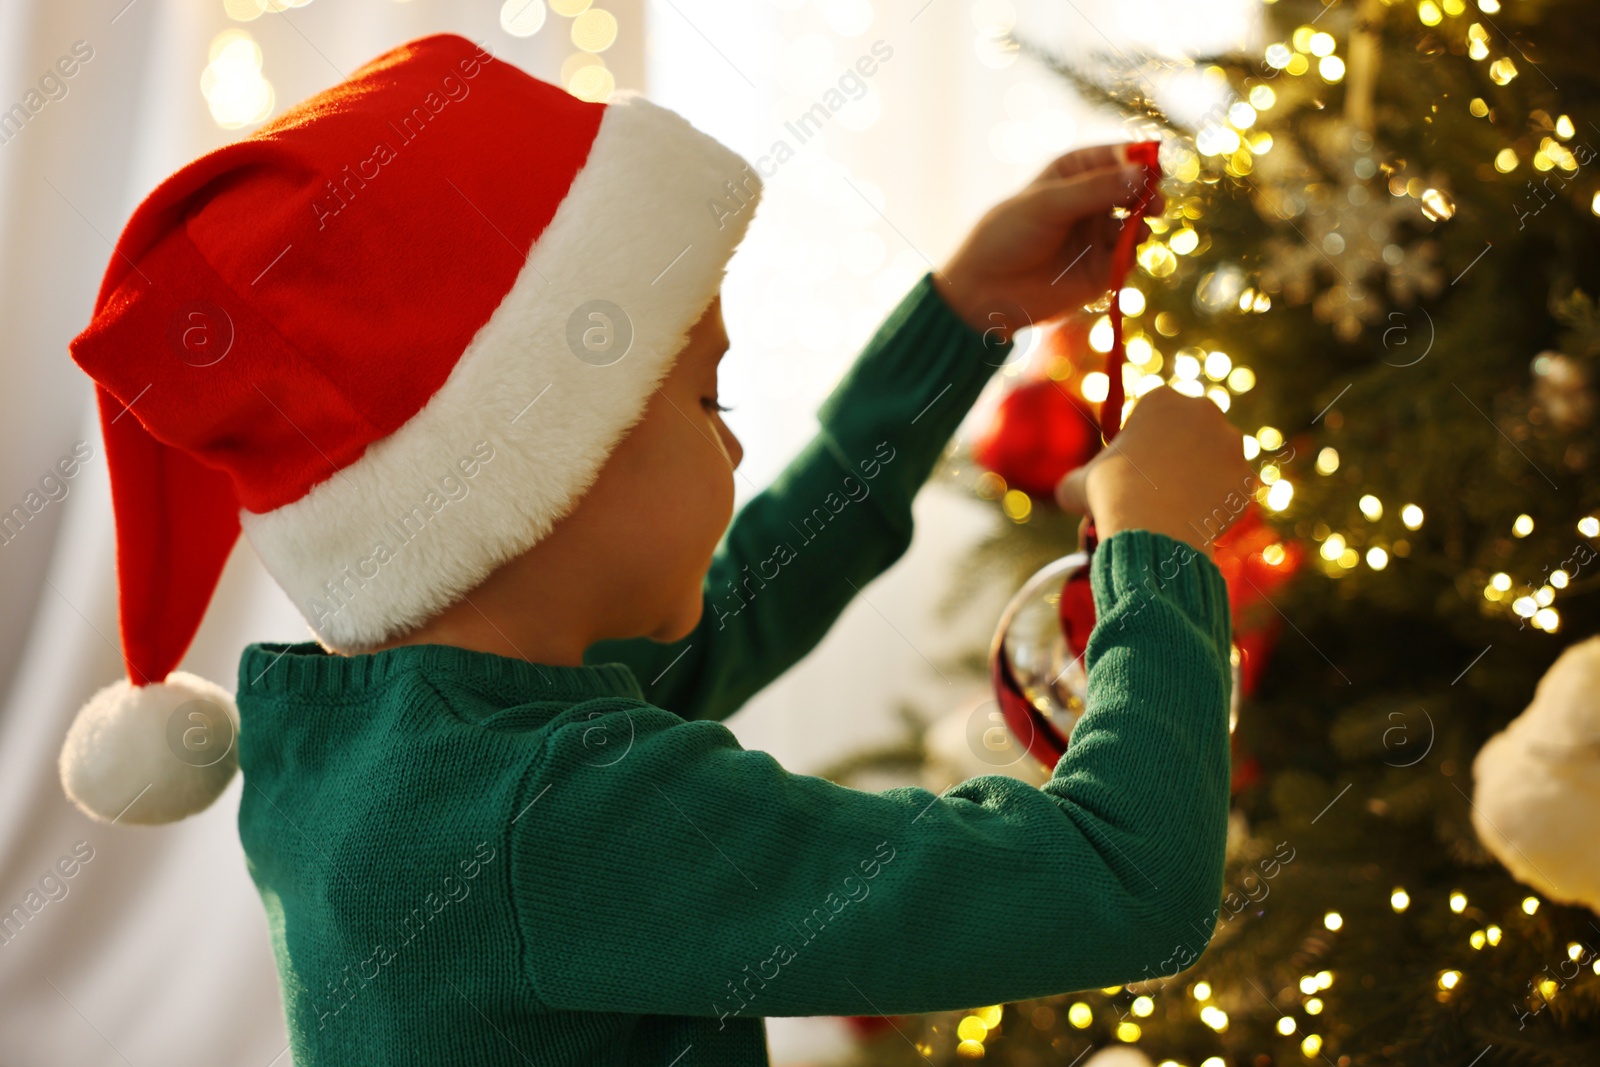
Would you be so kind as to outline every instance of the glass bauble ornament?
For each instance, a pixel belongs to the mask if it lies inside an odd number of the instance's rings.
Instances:
[[[1096,619],[1089,579],[1091,554],[1082,550],[1048,564],[1029,579],[1003,610],[990,651],[991,677],[1003,718],[1014,736],[1033,757],[1052,769],[1066,751],[1072,730],[1086,709],[1087,676],[1083,654]],[[1240,654],[1237,647],[1230,649],[1232,684],[1229,727],[1231,733],[1237,721],[1240,699]]]

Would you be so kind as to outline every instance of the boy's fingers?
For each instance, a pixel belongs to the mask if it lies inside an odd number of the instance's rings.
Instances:
[[[1123,237],[1124,231],[1131,227],[1137,228],[1139,232],[1135,243],[1141,242],[1148,237],[1148,224],[1141,218],[1128,217],[1117,218],[1108,213],[1092,217],[1092,229],[1096,242],[1108,249],[1115,247]]]
[[[1046,221],[1064,226],[1084,217],[1109,212],[1114,206],[1133,207],[1144,192],[1144,173],[1142,167],[1132,166],[1091,172],[1067,179],[1043,183],[1026,195],[1031,207]]]
[[[1118,167],[1127,163],[1122,145],[1113,144],[1087,147],[1066,153],[1053,160],[1035,180],[1034,184],[1070,178],[1093,170]]]
[[[1114,249],[1130,225],[1139,227],[1136,243],[1146,240],[1149,235],[1149,227],[1143,220],[1117,219],[1108,213],[1089,218],[1067,232],[1057,254],[1051,277],[1057,282],[1106,286]]]

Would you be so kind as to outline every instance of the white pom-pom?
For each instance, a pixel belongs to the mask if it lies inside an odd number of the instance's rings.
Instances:
[[[238,713],[231,696],[216,684],[190,673],[173,671],[164,683],[136,687],[124,679],[101,690],[81,708],[66,736],[60,756],[60,774],[66,795],[85,813],[101,821],[143,824],[172,823],[207,808],[226,787],[237,769]]]
[[[1566,649],[1539,683],[1530,706],[1502,732],[1489,739],[1475,759],[1473,824],[1481,840],[1517,879],[1557,902],[1582,904],[1600,912],[1600,851],[1594,847],[1594,827],[1600,820],[1600,638],[1592,638]]]

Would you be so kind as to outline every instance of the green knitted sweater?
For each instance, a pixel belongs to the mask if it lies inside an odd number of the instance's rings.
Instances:
[[[410,646],[346,659],[309,644],[249,646],[240,665],[241,839],[268,916],[296,1067],[398,1065],[746,1067],[767,1063],[763,1016],[900,1014],[980,1006],[1175,973],[1195,958],[1210,935],[1221,892],[1228,795],[1229,625],[1224,581],[1211,562],[1164,536],[1128,530],[1105,540],[1093,558],[1092,587],[1100,622],[1088,646],[1089,706],[1051,780],[1041,789],[996,773],[960,782],[938,795],[917,787],[864,792],[786,770],[768,753],[744,750],[721,721],[812,649],[856,593],[904,554],[912,534],[911,500],[1002,356],[948,309],[925,276],[896,309],[819,412],[820,430],[771,486],[742,507],[713,557],[698,629],[673,645],[641,639],[597,643],[580,666],[547,666],[443,645]]]

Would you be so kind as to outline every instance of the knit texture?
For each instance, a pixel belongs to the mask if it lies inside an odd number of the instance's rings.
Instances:
[[[1089,705],[1050,781],[1040,789],[1000,774],[972,778],[937,795],[917,787],[864,792],[784,770],[768,753],[744,750],[720,721],[812,649],[857,591],[902,555],[912,537],[911,500],[1006,350],[988,348],[922,278],[819,411],[820,430],[773,484],[742,507],[713,557],[701,623],[681,642],[605,641],[590,648],[583,666],[550,666],[433,644],[340,658],[311,645],[250,645],[240,662],[241,839],[269,918],[296,1065],[630,1065],[746,1067],[768,1063],[762,1016],[896,1014],[979,1006],[1175,973],[1204,949],[1221,895],[1228,798],[1229,628],[1225,584],[1211,562],[1162,535],[1125,530],[1100,544],[1090,575],[1100,622],[1088,646]]]

